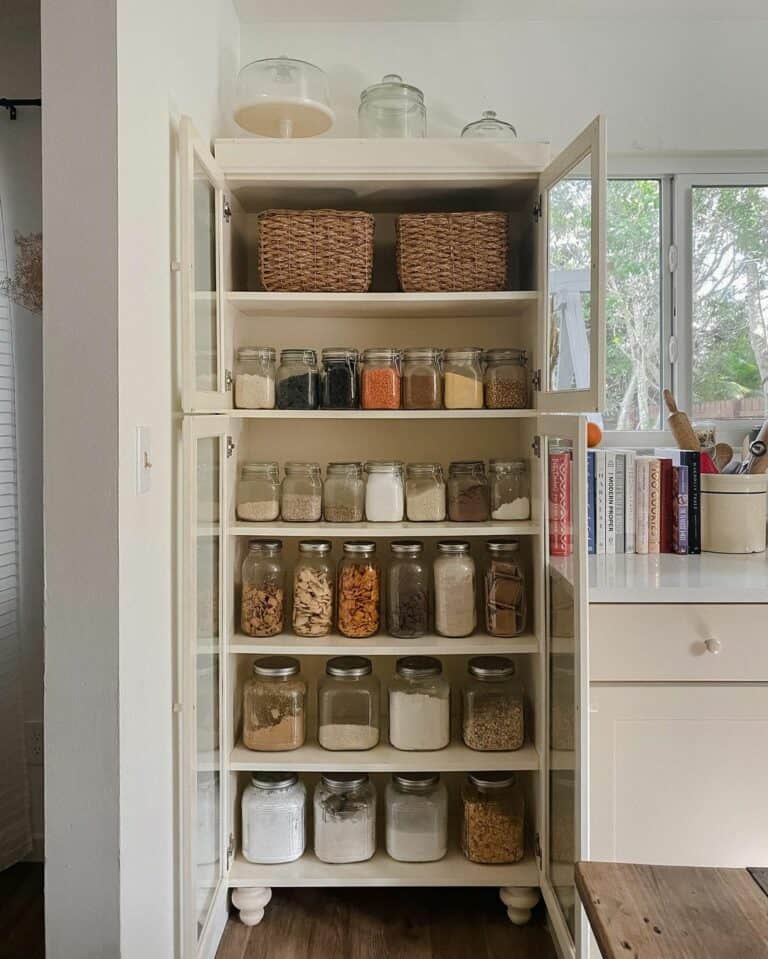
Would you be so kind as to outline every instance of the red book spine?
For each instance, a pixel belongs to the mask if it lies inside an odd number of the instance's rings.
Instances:
[[[672,459],[660,459],[661,473],[660,532],[660,553],[673,553],[673,468]]]
[[[570,452],[550,452],[549,461],[549,539],[550,555],[566,557],[572,555],[573,545],[571,495],[572,475],[572,462]]]

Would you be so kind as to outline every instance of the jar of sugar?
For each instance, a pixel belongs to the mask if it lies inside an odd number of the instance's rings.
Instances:
[[[253,409],[273,409],[275,404],[276,351],[272,347],[248,347],[237,350],[234,389],[234,404],[236,408]]]
[[[370,461],[365,464],[367,478],[365,502],[366,519],[370,522],[398,522],[403,520],[405,497],[403,470],[403,463],[395,461]]]

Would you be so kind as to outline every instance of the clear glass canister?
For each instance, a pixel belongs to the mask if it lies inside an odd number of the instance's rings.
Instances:
[[[282,633],[284,626],[285,575],[281,556],[282,544],[281,540],[249,540],[248,550],[242,566],[241,626],[243,633],[252,636],[265,637]]]
[[[362,462],[331,462],[327,467],[324,488],[324,517],[327,522],[336,523],[354,523],[363,521],[365,500],[365,484]]]
[[[440,522],[446,518],[446,486],[441,463],[411,463],[406,466],[406,513],[408,521],[417,522]]]
[[[300,674],[299,660],[289,656],[271,656],[255,659],[252,676],[244,683],[243,700],[243,742],[247,748],[260,751],[278,751],[293,750],[302,746],[305,740],[306,722],[306,684]]]
[[[395,410],[401,408],[401,358],[399,350],[391,348],[381,347],[366,349],[363,353],[360,377],[361,385],[361,405],[363,409]]]
[[[490,519],[489,485],[483,461],[460,461],[450,463],[447,490],[448,518],[455,522],[483,522]]]
[[[235,121],[244,129],[257,135],[282,138],[315,136],[326,131],[333,124],[334,114],[330,106],[327,76],[323,70],[308,62],[282,56],[253,61],[242,68],[237,77],[234,113]]]
[[[527,354],[525,350],[509,348],[487,350],[484,381],[485,385],[485,406],[490,409],[527,409],[530,404],[530,398]]]
[[[268,346],[260,348],[242,348],[237,351],[234,388],[234,404],[236,408],[255,409],[272,409],[275,405],[276,350]]]
[[[429,630],[429,568],[423,557],[423,543],[411,540],[391,541],[390,548],[392,556],[388,572],[387,605],[389,634],[398,638],[417,638],[422,636]]]
[[[438,750],[448,746],[450,739],[450,684],[442,677],[442,664],[438,659],[426,656],[410,656],[397,659],[396,674],[389,686],[389,733],[391,746],[403,750]]]
[[[359,395],[357,369],[358,363],[358,350],[337,347],[322,349],[322,368],[320,386],[320,407],[327,409],[356,409],[359,403]]]
[[[315,522],[320,520],[322,515],[323,482],[319,463],[287,462],[284,466],[285,473],[281,489],[281,516],[285,522]]]
[[[512,637],[521,635],[525,631],[527,612],[526,578],[521,556],[519,541],[505,539],[486,542],[487,560],[484,578],[484,591],[486,630],[490,635],[500,637]]]
[[[470,861],[485,864],[516,863],[524,857],[525,812],[523,794],[514,774],[507,772],[484,772],[470,774],[462,787],[462,812],[461,843],[464,854]]]
[[[243,857],[250,862],[264,864],[290,862],[300,858],[304,851],[306,842],[306,826],[305,822],[306,790],[295,773],[277,772],[260,772],[254,774],[243,792],[241,805],[242,815],[242,845]]]
[[[466,746],[482,752],[516,750],[522,747],[524,740],[524,713],[522,685],[515,675],[514,661],[505,656],[478,656],[469,660],[468,667],[469,676],[463,691],[462,735]]]
[[[365,507],[366,519],[370,522],[401,522],[404,514],[405,494],[402,462],[393,461],[370,461],[365,464],[367,478],[365,496]]]
[[[406,348],[403,353],[402,390],[403,408],[408,409],[416,409],[437,410],[442,408],[442,351],[434,347]]]
[[[376,551],[376,543],[371,541],[351,541],[343,543],[343,556],[339,564],[337,579],[337,622],[339,630],[343,635],[353,638],[367,638],[376,634],[380,628],[381,578],[381,570],[375,555]]]
[[[496,112],[491,110],[485,110],[479,120],[467,124],[461,131],[461,137],[511,140],[517,138],[517,131],[513,125],[498,118]]]
[[[318,377],[317,358],[314,350],[306,349],[286,349],[281,351],[280,364],[277,374],[277,408],[283,410],[303,410],[316,409],[318,405]]]
[[[280,490],[279,467],[276,462],[255,462],[243,464],[237,490],[237,500],[236,513],[238,519],[249,522],[270,521],[276,520],[280,513]]]
[[[328,635],[332,631],[333,621],[335,581],[335,570],[331,555],[332,543],[328,540],[305,540],[298,544],[298,559],[294,568],[293,583],[293,604],[292,619],[294,631],[297,635],[307,637]]]
[[[447,851],[447,792],[438,773],[400,773],[392,776],[391,782],[387,784],[385,794],[386,832],[386,851],[391,858],[404,862],[430,862],[442,859]]]
[[[447,349],[443,355],[444,369],[444,404],[447,409],[483,409],[483,383],[482,350],[478,348]]]
[[[422,90],[403,82],[402,77],[396,74],[388,74],[383,77],[382,81],[367,88],[362,93],[358,113],[360,136],[370,138],[410,138],[426,136],[426,110]]]
[[[437,543],[437,555],[433,565],[434,588],[435,626],[437,632],[443,636],[460,638],[470,635],[476,627],[476,570],[468,542],[456,541],[442,541]]]
[[[376,792],[367,775],[363,774],[338,772],[323,775],[316,786],[314,796],[314,854],[320,861],[328,863],[348,863],[365,861],[373,857],[376,847]]]
[[[343,656],[330,659],[326,665],[326,676],[320,680],[318,691],[318,741],[323,748],[334,751],[371,749],[379,743],[380,684],[373,672],[371,660],[364,657],[354,656]]]
[[[495,520],[528,520],[530,516],[530,481],[527,461],[520,459],[510,460],[492,459],[489,464],[491,516]]]

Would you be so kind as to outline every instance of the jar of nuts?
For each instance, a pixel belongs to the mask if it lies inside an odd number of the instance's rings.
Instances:
[[[507,772],[484,772],[470,774],[462,788],[462,815],[461,838],[462,850],[469,861],[486,864],[501,864],[518,862],[524,857],[524,799],[514,774]]]
[[[524,741],[524,717],[522,685],[515,675],[515,664],[509,657],[495,656],[478,656],[470,659],[468,665],[469,679],[463,691],[463,707],[462,738],[469,748],[484,752],[521,749]]]
[[[371,541],[348,541],[343,544],[343,557],[339,565],[337,585],[338,628],[343,635],[354,638],[366,638],[374,635],[378,632],[380,625],[381,571],[375,556],[376,543]]]
[[[332,543],[328,540],[305,540],[298,544],[299,557],[294,569],[293,586],[293,629],[298,636],[324,636],[331,632],[333,619],[334,571],[330,556]]]
[[[485,404],[488,409],[527,409],[529,405],[529,393],[527,355],[525,350],[509,348],[497,348],[486,351],[486,367],[484,379]]]
[[[282,544],[280,540],[254,539],[249,541],[248,551],[242,567],[241,625],[243,633],[252,636],[263,637],[272,636],[282,632],[284,623],[284,570],[281,556]]]

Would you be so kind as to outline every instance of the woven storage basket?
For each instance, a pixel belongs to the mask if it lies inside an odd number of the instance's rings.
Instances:
[[[259,263],[262,283],[265,290],[276,292],[366,292],[370,288],[372,274],[374,217],[370,214],[354,211],[314,210],[305,211],[269,210],[259,214]]]
[[[505,213],[498,212],[462,213],[406,214],[397,217],[397,262],[399,279],[402,290],[406,292],[466,291],[496,291],[505,289],[507,284],[507,241],[508,219]]]

